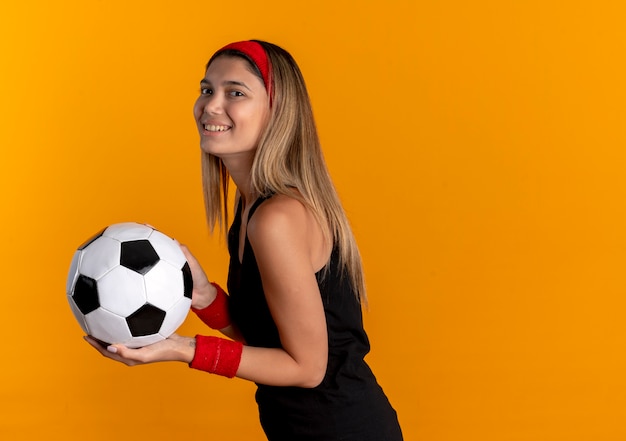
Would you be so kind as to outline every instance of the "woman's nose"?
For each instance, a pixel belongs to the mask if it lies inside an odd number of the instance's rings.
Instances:
[[[205,113],[214,114],[220,113],[222,111],[223,107],[222,99],[218,95],[214,94],[215,95],[208,96],[203,104],[203,109]]]

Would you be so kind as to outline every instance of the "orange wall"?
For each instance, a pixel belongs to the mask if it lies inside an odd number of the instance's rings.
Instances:
[[[219,46],[234,39],[263,38],[287,47],[300,63],[309,86],[328,162],[357,234],[365,262],[371,299],[365,322],[374,347],[368,359],[398,411],[407,440],[494,440],[626,440],[626,357],[624,349],[626,182],[625,8],[622,2],[462,1],[437,2],[409,0],[343,2],[241,1],[235,3],[91,0],[53,2],[26,0],[0,5],[0,149],[2,302],[1,313],[0,439],[39,439],[53,435],[70,440],[192,439],[261,440],[250,384],[193,372],[178,363],[129,369],[102,359],[83,340],[64,297],[65,278],[73,250],[87,236],[109,223],[131,220],[150,223],[192,247],[216,281],[226,280],[226,254],[223,242],[207,237],[202,211],[197,140],[191,111],[206,58]],[[205,330],[193,316],[180,329],[187,335]]]

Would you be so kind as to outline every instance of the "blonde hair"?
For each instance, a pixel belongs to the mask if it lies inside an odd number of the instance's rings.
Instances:
[[[270,43],[259,41],[266,53],[271,67],[271,82],[272,104],[268,123],[259,140],[251,170],[251,187],[259,197],[282,194],[297,198],[311,210],[322,228],[325,238],[338,249],[340,265],[344,267],[357,297],[363,303],[367,302],[361,258],[352,230],[328,171],[321,148],[310,101],[302,73],[291,55],[283,49]],[[228,200],[229,174],[221,160],[213,155],[202,152],[202,170],[206,215],[211,232],[217,225],[225,231],[229,221]],[[257,70],[251,62],[252,71]],[[234,56],[229,52],[225,56]],[[261,78],[260,72],[255,73]]]

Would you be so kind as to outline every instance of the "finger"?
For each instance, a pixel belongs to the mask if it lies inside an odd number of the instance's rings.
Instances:
[[[104,352],[107,346],[107,344],[91,336],[83,336],[84,340],[88,342],[89,344],[100,352]]]
[[[91,345],[95,347],[100,344],[95,340],[95,339],[90,336],[83,336],[84,340],[88,342]]]
[[[178,244],[181,249],[181,250],[187,259],[187,260],[191,260],[191,259],[195,260],[194,256],[192,254],[186,245],[178,243]]]
[[[84,339],[102,355],[108,358],[113,358],[113,352],[107,350],[107,345],[94,338],[90,336],[85,336]]]
[[[179,243],[180,248],[188,261],[190,266],[195,268],[200,269],[200,265],[196,258],[195,257],[190,251],[186,245],[180,244]]]
[[[107,345],[94,338],[90,336],[86,336],[83,338],[103,356],[110,359],[120,362],[129,366],[132,366],[138,364],[137,361],[130,358],[125,357],[121,348],[129,349],[122,345]]]
[[[106,351],[109,353],[111,358],[117,359],[123,362],[128,365],[134,365],[139,364],[144,362],[141,356],[141,349],[135,349],[129,348],[123,345],[116,344],[107,346]]]
[[[194,283],[194,288],[200,288],[205,286],[209,284],[207,276],[205,272],[198,261],[189,250],[185,245],[179,245],[184,254],[190,267]]]

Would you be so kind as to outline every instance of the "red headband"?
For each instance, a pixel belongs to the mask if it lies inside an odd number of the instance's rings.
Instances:
[[[251,59],[260,72],[267,92],[271,99],[271,82],[270,71],[271,67],[266,53],[261,44],[255,41],[240,41],[238,42],[230,43],[217,51],[213,57],[226,50],[234,50],[242,53]]]

